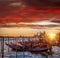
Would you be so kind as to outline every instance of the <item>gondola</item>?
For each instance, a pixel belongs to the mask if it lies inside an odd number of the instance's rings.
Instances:
[[[15,44],[11,42],[12,43],[7,44],[9,43],[4,43],[11,48],[13,49],[11,50],[15,50],[14,51],[16,50],[19,51],[23,51],[23,48],[25,52],[27,49],[25,46]]]
[[[48,48],[37,47],[33,47],[29,46],[31,47],[27,46],[26,47],[26,42],[25,45],[21,45],[20,42],[18,45],[14,43],[13,44],[12,42],[8,44],[7,42],[6,45],[10,47],[11,49],[12,47],[12,50],[22,51],[26,51],[35,52],[43,52],[48,50]]]

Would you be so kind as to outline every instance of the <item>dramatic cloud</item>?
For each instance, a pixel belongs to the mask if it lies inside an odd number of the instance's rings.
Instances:
[[[12,22],[17,22],[15,23],[22,22],[31,22],[45,20],[50,20],[50,18],[55,17],[55,18],[56,19],[60,20],[60,0],[0,0],[0,24],[2,24]],[[54,16],[58,16],[56,17]]]
[[[46,20],[45,21],[33,22],[21,22],[17,23],[11,22],[13,23],[8,23],[0,25],[0,27],[25,27],[38,28],[42,28],[51,27],[49,28],[54,27],[59,27],[60,25],[60,23],[53,22]]]

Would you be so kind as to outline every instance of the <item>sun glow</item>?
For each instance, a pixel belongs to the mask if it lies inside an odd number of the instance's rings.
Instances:
[[[57,43],[55,42],[58,40],[57,37],[57,33],[53,32],[48,32],[46,35],[46,41],[51,44]]]
[[[50,39],[50,40],[54,40],[56,36],[56,34],[52,32],[53,33],[49,33],[48,36]]]

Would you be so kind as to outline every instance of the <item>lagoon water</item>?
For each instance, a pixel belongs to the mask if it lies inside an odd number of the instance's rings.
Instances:
[[[24,51],[20,52],[15,53],[17,52],[10,50],[12,49],[7,46],[5,44],[6,41],[8,44],[8,38],[5,38],[4,43],[4,58],[60,58],[60,53],[55,53],[51,55],[45,54],[46,55],[39,53],[32,53],[27,51],[23,52]],[[12,38],[11,39],[10,37],[9,42],[15,42],[16,40]],[[1,48],[2,44],[1,46],[1,40],[0,42],[0,58],[2,58],[1,55]],[[20,40],[22,41],[23,40],[19,39]],[[9,50],[8,52],[8,47],[9,49]],[[60,50],[59,49],[59,51],[60,51]],[[57,50],[57,52],[58,52],[58,51]],[[17,55],[17,56],[16,57],[16,55]]]

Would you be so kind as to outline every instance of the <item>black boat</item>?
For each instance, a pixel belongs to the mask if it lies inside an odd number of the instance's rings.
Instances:
[[[12,43],[7,44],[9,43],[4,43],[11,48],[13,49],[11,50],[23,51],[23,48],[25,52],[27,49],[26,47],[19,44],[20,45],[15,44],[11,42]]]
[[[38,46],[35,47],[27,46],[25,42],[25,46],[23,43],[23,45],[19,43],[20,44],[16,44],[11,42],[8,44],[7,42],[6,45],[9,46],[11,49],[12,47],[12,50],[22,51],[26,51],[35,52],[44,52],[48,50],[48,48],[42,47],[36,47]],[[33,45],[33,44],[32,43],[32,45]]]

